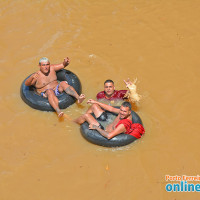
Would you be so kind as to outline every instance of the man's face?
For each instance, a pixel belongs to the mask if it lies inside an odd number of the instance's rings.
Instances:
[[[50,63],[48,61],[44,61],[42,62],[41,63],[40,68],[41,72],[45,74],[49,73],[50,67]]]
[[[120,109],[119,115],[120,119],[125,119],[130,116],[131,112],[132,111],[128,108],[130,107],[125,107],[121,106]]]
[[[105,83],[104,86],[104,90],[107,96],[111,96],[114,92],[115,88],[113,83],[109,82],[107,83]]]

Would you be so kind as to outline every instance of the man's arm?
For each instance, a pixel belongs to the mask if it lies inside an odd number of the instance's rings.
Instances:
[[[97,130],[100,134],[108,139],[110,139],[117,135],[118,135],[126,131],[126,130],[123,124],[121,124],[115,129],[111,132],[108,132],[102,129],[95,125],[91,124],[90,126],[89,124],[89,129],[93,129]]]
[[[37,72],[33,74],[25,81],[25,85],[28,86],[35,85],[36,82],[39,76],[39,73]]]
[[[95,104],[97,104],[102,108],[108,111],[113,112],[118,114],[120,110],[120,109],[115,108],[111,106],[97,101],[90,99],[86,102],[88,103]]]
[[[64,63],[58,64],[54,64],[49,67],[51,67],[55,69],[53,70],[58,71],[65,68],[65,67],[69,65],[70,61],[71,60],[67,57],[66,57],[63,62]]]

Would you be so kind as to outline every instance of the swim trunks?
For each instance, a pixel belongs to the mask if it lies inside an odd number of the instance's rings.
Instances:
[[[97,126],[103,130],[104,130],[104,128],[99,122],[99,126]]]
[[[58,89],[60,85],[60,82],[56,87],[56,89],[54,91],[55,95],[57,96],[61,94]]]
[[[54,91],[55,95],[58,96],[61,94],[58,89],[60,85],[60,82],[56,87]],[[49,89],[45,90],[45,91],[40,93],[41,96],[45,98],[45,94],[47,90],[50,90]],[[65,82],[68,84],[68,82],[66,80]],[[52,88],[51,90],[53,90]]]
[[[47,90],[53,90],[56,96],[60,95],[61,94],[58,89],[60,84],[60,83],[56,86],[55,90],[51,89],[48,89],[43,92],[40,93],[41,96],[45,98],[46,97],[45,94]]]
[[[116,129],[119,124],[123,124],[126,130],[125,134],[128,134],[133,136],[138,139],[138,138],[142,138],[141,137],[145,132],[144,128],[141,124],[137,123],[132,123],[132,121],[128,119],[124,119],[120,120],[116,126]]]
[[[97,119],[97,120],[102,121],[106,121],[107,120],[107,116],[106,112],[103,112]]]

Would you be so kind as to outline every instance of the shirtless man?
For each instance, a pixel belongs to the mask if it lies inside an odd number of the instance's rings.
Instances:
[[[96,129],[100,134],[108,139],[110,139],[119,134],[123,133],[131,135],[137,139],[141,137],[141,136],[145,131],[142,125],[138,123],[132,123],[131,106],[132,105],[128,102],[123,102],[120,108],[120,109],[112,107],[112,106],[105,104],[99,102],[91,99],[89,99],[87,103],[93,104],[92,105],[85,114],[73,121],[77,123],[81,124],[85,122],[86,120],[89,124],[89,129]],[[107,126],[105,130],[104,129],[100,123],[90,114],[93,113],[98,120],[101,120],[101,116],[105,113],[105,110],[118,114],[114,121]],[[105,121],[107,117],[104,116],[104,120],[101,121]]]
[[[59,102],[57,96],[64,91],[65,92],[70,95],[74,97],[78,100],[78,103],[82,103],[85,98],[85,94],[78,95],[74,88],[71,86],[65,81],[58,83],[57,79],[56,72],[64,68],[69,65],[70,61],[68,57],[64,59],[63,63],[59,64],[50,65],[48,58],[42,57],[39,62],[39,66],[40,70],[33,74],[25,81],[25,85],[28,86],[33,86],[37,89],[36,90],[42,97],[47,98],[50,104],[54,109],[58,115],[58,117],[62,117],[64,114],[60,109],[58,103],[59,105]]]

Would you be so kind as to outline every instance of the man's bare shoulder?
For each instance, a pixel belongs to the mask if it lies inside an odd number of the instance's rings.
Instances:
[[[55,64],[50,64],[50,69],[51,73],[53,70],[54,72],[58,71],[57,67],[59,66]],[[59,70],[60,70],[60,69],[59,68]]]
[[[55,65],[54,64],[50,64],[50,68],[51,70],[55,70]]]

